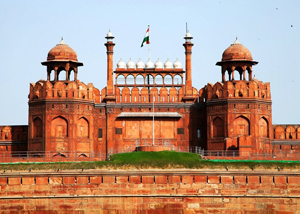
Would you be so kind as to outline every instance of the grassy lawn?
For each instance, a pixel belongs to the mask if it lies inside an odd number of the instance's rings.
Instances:
[[[193,169],[209,168],[214,169],[236,169],[240,168],[247,169],[279,169],[296,169],[300,168],[300,162],[296,161],[260,161],[238,160],[202,160],[200,155],[190,153],[186,153],[171,151],[163,151],[161,152],[140,152],[117,154],[111,156],[110,161],[81,162],[41,163],[7,163],[0,164],[0,171],[7,170],[29,170],[30,168],[33,170],[51,170],[82,169],[133,169],[143,169],[154,168],[169,169],[173,168],[180,169],[186,168]]]

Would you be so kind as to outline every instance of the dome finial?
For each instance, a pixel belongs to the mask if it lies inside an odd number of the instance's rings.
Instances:
[[[236,39],[233,44],[242,44],[238,41],[238,37],[236,35]]]
[[[61,37],[61,42],[60,40],[59,45],[63,45],[66,44],[63,39],[63,37]]]

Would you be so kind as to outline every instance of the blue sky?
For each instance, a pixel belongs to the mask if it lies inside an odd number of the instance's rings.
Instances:
[[[106,61],[105,36],[110,28],[115,37],[114,66],[121,58],[126,62],[131,58],[136,63],[140,57],[145,63],[147,59],[147,48],[140,48],[148,24],[150,25],[151,57],[154,62],[159,58],[163,63],[168,57],[173,63],[177,58],[184,64],[184,56],[183,39],[185,32],[185,23],[188,22],[189,29],[194,38],[194,43],[192,59],[192,69],[193,86],[199,89],[209,82],[214,83],[221,80],[221,69],[214,64],[221,59],[223,51],[238,37],[240,42],[252,52],[253,60],[260,62],[254,69],[254,74],[257,79],[271,83],[271,89],[273,104],[273,124],[300,124],[299,98],[300,70],[299,58],[300,40],[300,1],[294,0],[260,0],[226,1],[222,0],[154,1],[80,1],[73,0],[53,1],[21,1],[12,0],[0,2],[0,39],[1,43],[0,54],[0,92],[1,96],[0,113],[0,125],[22,125],[27,124],[28,116],[28,103],[29,83],[37,81],[42,78],[46,79],[46,68],[39,63],[45,61],[49,50],[57,44],[63,35],[65,42],[77,52],[79,61],[83,62],[84,66],[79,68],[79,80],[85,83],[93,83],[95,87],[102,89],[106,84]]]

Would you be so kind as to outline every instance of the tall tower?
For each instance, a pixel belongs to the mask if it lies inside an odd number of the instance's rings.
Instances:
[[[107,41],[105,44],[105,45],[107,49],[107,84],[105,101],[108,102],[114,102],[115,100],[114,88],[113,81],[113,49],[115,45],[113,42],[114,37],[110,30],[109,31],[106,37]]]
[[[185,39],[185,43],[183,45],[185,49],[185,73],[186,71],[185,78],[185,88],[183,100],[185,102],[192,102],[195,100],[195,96],[193,96],[192,81],[192,68],[191,64],[192,48],[194,44],[191,41],[193,38],[188,30],[187,30],[186,34],[184,38]]]
[[[28,143],[28,151],[39,153],[47,152],[51,152],[54,156],[58,154],[66,157],[72,152],[82,154],[87,154],[93,150],[93,109],[95,97],[94,92],[94,88],[92,84],[85,85],[77,79],[78,67],[84,64],[78,61],[76,52],[62,40],[56,46],[49,51],[47,61],[40,63],[47,67],[47,80],[41,80],[35,83],[31,83],[30,87],[29,102],[29,120]]]
[[[253,61],[251,52],[236,39],[223,53],[221,61],[215,64],[221,66],[222,81],[215,84],[208,84],[205,88],[207,108],[207,141],[209,150],[237,150],[241,152],[255,152],[262,151],[267,152],[269,149],[268,141],[272,136],[272,122],[270,84],[258,80],[252,77],[252,66],[259,62]],[[226,72],[228,75],[228,79],[226,79]],[[246,76],[246,71],[248,74],[248,79]]]

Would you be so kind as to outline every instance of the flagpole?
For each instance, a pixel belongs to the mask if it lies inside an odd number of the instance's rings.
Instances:
[[[154,91],[154,87],[153,90],[153,142],[152,146],[154,146],[155,140],[155,135],[154,126],[155,128],[154,123],[154,98],[155,100]]]
[[[148,59],[151,59],[151,54],[150,43],[149,41],[148,48]],[[149,32],[148,33],[150,39],[150,25],[148,25]]]
[[[156,145],[155,144],[155,127],[154,123],[155,125],[154,120],[155,122],[154,115],[155,112],[154,107],[155,96],[154,93],[154,81],[153,83],[152,89],[153,91],[153,141],[152,146]],[[151,54],[150,41],[148,44],[148,58],[150,61],[151,57]],[[150,25],[148,25],[148,30],[149,28],[148,35],[150,39]]]

